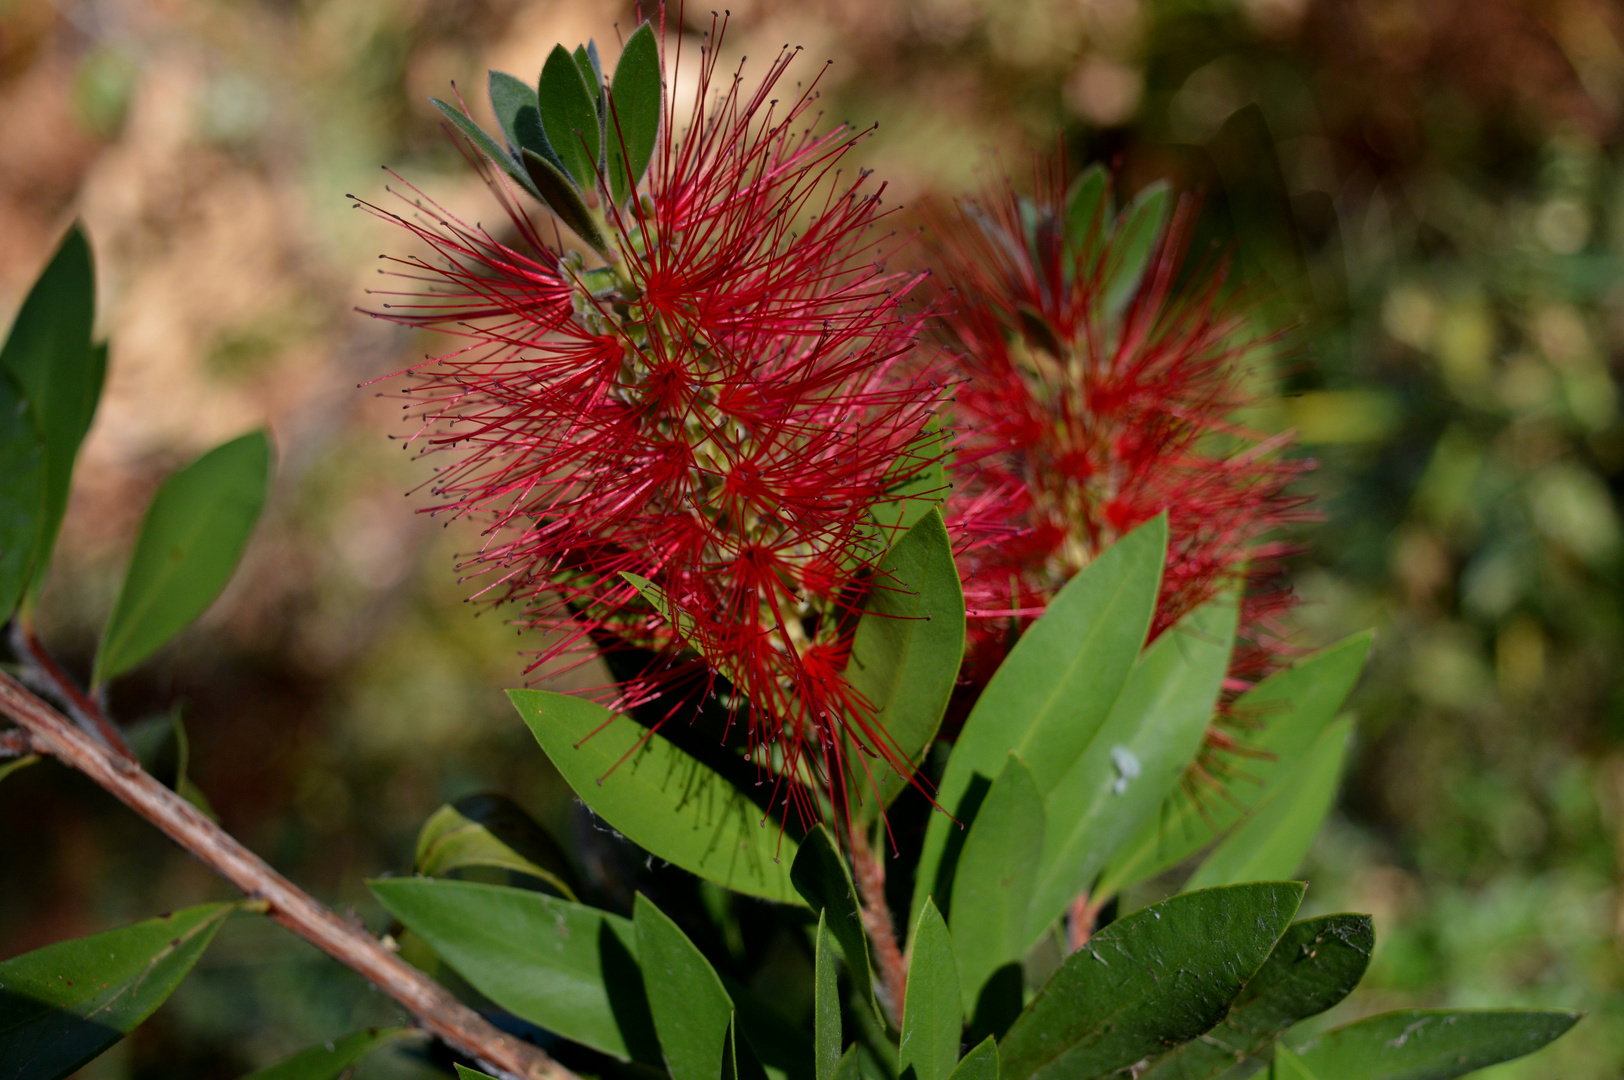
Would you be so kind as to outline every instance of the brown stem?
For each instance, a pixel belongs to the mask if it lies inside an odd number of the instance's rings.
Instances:
[[[35,744],[28,731],[21,729],[17,729],[0,732],[0,758],[13,758],[25,756],[35,753]]]
[[[885,873],[882,861],[874,855],[861,831],[854,828],[850,834],[855,881],[862,903],[862,921],[875,950],[875,959],[880,971],[893,1022],[900,1028],[905,999],[908,968],[899,946],[889,907],[885,895]]]
[[[1074,952],[1086,945],[1090,939],[1100,910],[1099,906],[1092,904],[1088,893],[1084,892],[1074,899],[1069,907],[1068,928],[1067,926],[1069,951]]]
[[[92,733],[116,753],[131,762],[138,760],[115,726],[106,715],[95,697],[80,690],[71,677],[61,668],[44,648],[31,627],[20,618],[13,623],[13,644],[29,666],[47,680],[68,706],[69,715],[82,728]]]
[[[88,776],[250,897],[267,904],[270,917],[369,980],[411,1012],[426,1029],[496,1074],[528,1080],[579,1080],[539,1049],[501,1032],[421,972],[405,963],[362,929],[353,926],[292,884],[185,800],[160,784],[136,764],[117,756],[6,673],[0,671],[0,710],[28,732],[34,750],[51,755]]]

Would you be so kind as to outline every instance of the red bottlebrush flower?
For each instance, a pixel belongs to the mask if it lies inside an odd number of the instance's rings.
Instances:
[[[507,241],[420,201],[421,214],[390,215],[433,248],[437,259],[406,261],[402,275],[417,282],[375,315],[460,336],[459,347],[415,369],[409,397],[424,451],[438,456],[434,509],[482,521],[485,543],[464,565],[485,599],[522,604],[526,623],[552,634],[530,667],[553,673],[605,651],[644,658],[608,696],[617,708],[643,707],[665,694],[667,719],[728,683],[748,724],[751,760],[772,762],[781,777],[843,778],[843,742],[855,726],[864,744],[889,756],[889,742],[869,729],[872,711],[841,675],[865,584],[892,537],[870,515],[898,482],[892,464],[919,442],[941,393],[926,375],[903,374],[924,318],[902,304],[921,276],[884,270],[880,187],[841,172],[841,158],[864,135],[843,127],[817,135],[807,123],[817,80],[781,102],[771,96],[795,53],[782,52],[752,93],[737,75],[718,77],[714,39],[702,52],[695,109],[683,124],[666,101],[644,193],[617,204],[602,176],[582,192],[607,265],[589,270],[581,254],[551,251],[499,171],[486,174],[517,235]],[[610,111],[605,127],[612,143],[621,118]]]
[[[1275,664],[1282,646],[1276,618],[1292,602],[1276,571],[1285,547],[1269,538],[1282,525],[1309,517],[1288,487],[1305,466],[1276,456],[1287,439],[1260,437],[1232,423],[1234,412],[1252,402],[1244,381],[1259,340],[1249,330],[1245,306],[1223,292],[1222,268],[1175,287],[1194,216],[1193,203],[1181,203],[1164,232],[1166,188],[1148,192],[1116,223],[1105,173],[1095,168],[1063,199],[1054,176],[1030,202],[1005,189],[942,223],[945,275],[955,292],[945,324],[965,382],[957,391],[956,419],[962,430],[956,450],[948,524],[961,530],[960,570],[972,616],[969,680],[984,683],[1006,650],[1010,621],[1035,618],[1061,586],[1121,535],[1165,510],[1169,520],[1169,550],[1151,631],[1152,640],[1242,574],[1248,579],[1229,690],[1234,693]],[[1226,731],[1211,729],[1208,745],[1234,746]]]

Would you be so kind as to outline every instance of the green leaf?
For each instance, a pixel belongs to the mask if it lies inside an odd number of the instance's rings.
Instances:
[[[415,867],[418,874],[436,878],[467,867],[487,867],[540,879],[568,900],[578,900],[571,870],[561,850],[547,831],[511,800],[496,794],[477,794],[441,807],[424,823],[417,840]]]
[[[1335,715],[1358,678],[1373,637],[1367,632],[1352,636],[1265,679],[1234,702],[1234,713],[1256,725],[1246,742],[1265,756],[1249,758],[1232,776],[1224,779],[1220,793],[1203,793],[1200,804],[1180,791],[1111,860],[1096,890],[1096,898],[1110,897],[1183,861],[1228,829],[1294,772],[1301,759]]]
[[[898,1055],[899,1080],[948,1080],[956,1065],[963,1026],[959,981],[955,964],[953,943],[946,925],[933,903],[927,900],[909,940],[910,955]]]
[[[42,523],[46,518],[47,471],[45,445],[30,414],[28,402],[8,375],[0,373],[0,621],[10,618],[35,575],[36,555]]]
[[[563,223],[599,253],[606,251],[607,244],[581,193],[563,169],[526,147],[522,152],[522,159],[530,181],[529,186]]]
[[[337,1080],[367,1053],[378,1045],[394,1038],[403,1032],[404,1028],[380,1028],[357,1032],[337,1041],[307,1049],[280,1063],[250,1074],[242,1080]]]
[[[1270,1080],[1318,1080],[1297,1055],[1283,1045],[1276,1044],[1269,1076]]]
[[[431,103],[477,148],[531,194],[542,201],[547,202],[531,177],[531,172],[501,146],[458,107],[440,99],[431,97]]]
[[[872,1002],[872,988],[867,938],[862,923],[860,906],[847,865],[828,829],[820,824],[807,833],[791,866],[791,882],[813,910],[821,911],[846,960],[855,987],[866,1002]]]
[[[581,73],[583,79],[592,91],[594,101],[602,111],[603,77],[595,43],[589,41],[588,46],[577,46],[572,55]]]
[[[1221,1023],[1200,1038],[1187,1042],[1155,1061],[1137,1080],[1215,1080],[1245,1060],[1266,1054],[1273,1041],[1298,1022],[1328,1010],[1353,991],[1368,966],[1375,942],[1369,915],[1337,914],[1292,923],[1281,937],[1263,966],[1254,974]]]
[[[1154,610],[1166,548],[1166,518],[1160,515],[1107,549],[1059,592],[1042,615],[1023,634],[981,694],[955,744],[937,792],[937,804],[949,813],[933,813],[927,827],[911,911],[917,913],[927,895],[950,896],[956,847],[965,839],[958,823],[968,826],[974,815],[974,804],[1014,751],[1027,763],[1041,791],[1048,793],[1087,746],[1128,679],[1143,644]]]
[[[1332,1030],[1293,1048],[1316,1080],[1446,1080],[1534,1052],[1561,1036],[1579,1020],[1581,1014],[1556,1010],[1508,1009],[1500,1010],[1405,1010],[1381,1014]]]
[[[799,903],[788,872],[798,850],[796,843],[726,780],[661,737],[595,703],[561,694],[530,690],[512,690],[509,697],[563,777],[594,812],[629,839],[656,856],[735,891],[787,903]]]
[[[599,119],[592,91],[570,53],[561,45],[556,45],[544,65],[538,87],[538,99],[543,127],[550,144],[580,189],[589,190],[596,186],[601,148]]]
[[[1090,269],[1097,256],[1101,238],[1108,229],[1112,210],[1110,203],[1111,180],[1104,167],[1096,163],[1083,170],[1074,181],[1066,196],[1065,245],[1069,266],[1081,261]]]
[[[1172,792],[1199,749],[1227,670],[1238,612],[1233,593],[1225,593],[1201,607],[1158,638],[1142,656],[1104,723],[1064,778],[1046,798],[1047,825],[1042,866],[1028,922],[1028,938],[1033,940],[1065,910],[1073,898],[1089,886],[1117,848],[1153,816]]]
[[[1112,317],[1120,315],[1127,307],[1137,291],[1166,224],[1172,205],[1172,190],[1164,180],[1145,187],[1124,211],[1106,253],[1103,271],[1103,301],[1107,314]]]
[[[892,465],[890,475],[895,478],[887,489],[888,500],[871,506],[870,515],[883,530],[882,542],[889,542],[892,537],[911,528],[934,507],[944,501],[949,490],[944,457],[949,435],[941,431],[939,423],[933,419]]]
[[[843,1038],[838,980],[832,944],[827,925],[827,911],[820,911],[815,940],[815,990],[814,1013],[815,1080],[834,1080],[840,1064]],[[854,981],[864,981],[866,971],[854,977]]]
[[[1290,877],[1296,872],[1334,801],[1343,764],[1352,740],[1353,720],[1349,716],[1330,725],[1296,767],[1204,861],[1186,885],[1186,890],[1247,881]]]
[[[91,346],[95,304],[95,276],[90,246],[82,227],[76,223],[68,232],[21,306],[0,354],[0,367],[13,378],[28,406],[43,447],[42,510],[33,551],[34,582],[42,580],[67,503],[77,451],[92,422],[104,382],[107,359],[106,346]]]
[[[508,143],[509,153],[502,165],[511,172],[523,149],[529,149],[562,168],[562,163],[548,141],[541,121],[536,93],[528,83],[509,74],[493,70],[489,74],[489,91],[492,107]]]
[[[0,963],[0,1075],[7,1080],[59,1080],[87,1063],[130,1032],[166,1000],[197,961],[221,924],[239,904],[204,904],[103,933],[51,945]]]
[[[770,1080],[751,1043],[743,1036],[738,1023],[730,1023],[725,1037],[721,1076],[725,1080]]]
[[[1000,1044],[1001,1072],[1009,1080],[1101,1077],[1201,1035],[1219,1022],[1253,973],[1261,967],[1299,906],[1305,887],[1293,882],[1268,882],[1180,895],[1111,923],[1071,956],[1032,1000]]]
[[[624,204],[637,187],[653,155],[662,115],[662,77],[658,45],[651,25],[644,21],[627,41],[617,65],[610,90],[606,134],[612,197],[617,206]]]
[[[996,1041],[992,1036],[988,1036],[968,1052],[958,1064],[949,1080],[999,1080],[999,1059]]]
[[[219,820],[205,794],[189,776],[190,752],[189,739],[182,720],[181,709],[176,708],[171,717],[171,727],[177,754],[174,791],[212,820]]]
[[[871,820],[906,787],[909,780],[889,766],[881,752],[882,739],[893,753],[917,765],[937,732],[962,663],[965,633],[965,606],[950,542],[940,512],[932,508],[892,546],[871,582],[866,609],[856,628],[846,674],[849,683],[873,705],[876,734],[857,733],[872,758],[851,764],[857,791],[873,790],[876,798],[864,800],[854,814],[858,824]]]
[[[372,881],[370,887],[387,909],[485,997],[518,1016],[566,1038],[620,1059],[659,1063],[659,1049],[637,960],[637,940],[631,920],[535,891],[468,882],[416,878]]]
[[[8,761],[0,761],[0,780],[4,780],[8,776],[41,760],[40,756],[31,754],[18,757]]]
[[[231,578],[264,504],[271,470],[271,448],[265,432],[247,434],[213,449],[164,481],[147,510],[122,586],[96,656],[92,683],[100,685],[141,663],[204,612]]]
[[[733,1020],[733,1003],[714,970],[682,930],[640,892],[634,900],[634,923],[645,990],[666,1065],[673,1080],[714,1080],[722,1071],[724,1050]]]
[[[1012,753],[980,808],[967,837],[958,864],[949,911],[954,948],[965,1013],[973,1016],[983,987],[998,968],[1018,963],[1029,945],[1025,916],[1039,868],[1044,832],[1044,803],[1029,769]]]
[[[493,1077],[486,1073],[469,1068],[459,1063],[455,1063],[455,1067],[458,1080],[497,1080],[497,1078]]]

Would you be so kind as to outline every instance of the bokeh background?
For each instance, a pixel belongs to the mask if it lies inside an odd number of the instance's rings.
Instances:
[[[1380,944],[1369,977],[1341,1015],[1412,1005],[1560,1004],[1592,1015],[1550,1052],[1492,1075],[1597,1080],[1624,1072],[1624,535],[1618,503],[1624,492],[1624,7],[1595,0],[733,0],[726,52],[764,60],[784,43],[804,45],[830,118],[880,126],[859,154],[903,204],[972,190],[999,161],[1022,177],[1040,152],[1111,163],[1129,189],[1162,175],[1203,196],[1209,239],[1229,247],[1273,314],[1299,320],[1273,357],[1276,394],[1253,419],[1298,430],[1326,520],[1301,535],[1299,636],[1305,647],[1374,625],[1378,648],[1356,699],[1362,737],[1341,804],[1310,861],[1313,908],[1373,911]],[[110,387],[89,440],[41,619],[48,644],[83,674],[147,497],[167,472],[223,438],[268,423],[280,452],[274,498],[240,575],[200,627],[112,691],[117,714],[154,730],[178,707],[192,736],[192,774],[229,828],[304,886],[380,926],[363,879],[408,869],[417,825],[443,801],[479,790],[507,791],[566,838],[579,827],[566,793],[500,695],[521,672],[514,629],[464,603],[450,563],[471,536],[416,513],[424,467],[399,451],[400,407],[366,384],[419,358],[430,344],[357,313],[381,254],[410,248],[346,197],[382,198],[388,166],[471,219],[496,214],[427,102],[456,80],[480,113],[487,67],[533,75],[554,41],[614,43],[636,13],[611,0],[0,0],[0,314],[9,313],[74,215],[87,221],[99,260],[101,332],[112,340]],[[0,956],[229,893],[223,885],[86,782],[44,763],[0,784]],[[358,980],[263,920],[238,920],[154,1021],[84,1073],[99,1080],[226,1077],[397,1012]],[[709,8],[690,4],[688,30],[709,26]]]

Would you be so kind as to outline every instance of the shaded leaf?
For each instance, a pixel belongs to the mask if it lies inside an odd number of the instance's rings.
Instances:
[[[815,985],[814,1018],[815,1080],[833,1080],[839,1068],[843,1040],[839,988],[832,941],[827,926],[827,911],[820,911],[815,940]]]
[[[1038,1077],[1089,1080],[1122,1069],[1203,1034],[1221,1020],[1252,974],[1262,966],[1300,903],[1305,888],[1298,883],[1272,881],[1185,894],[1141,910],[1108,925],[1065,961],[1029,1004],[1000,1044],[1001,1072],[1010,1080]]]
[[[367,1053],[380,1044],[394,1038],[403,1032],[404,1028],[381,1028],[357,1032],[336,1041],[307,1049],[282,1062],[247,1075],[243,1080],[337,1080]]]
[[[1019,961],[1028,948],[1026,914],[1039,868],[1044,832],[1044,803],[1028,768],[1012,753],[980,808],[966,840],[955,875],[950,913],[953,943],[965,1012],[973,1016],[984,984],[1001,966]]]
[[[523,188],[537,198],[546,201],[531,176],[529,171],[458,107],[440,99],[431,97],[430,101],[472,144],[502,169]]]
[[[1198,1039],[1189,1041],[1155,1061],[1137,1080],[1213,1080],[1250,1058],[1263,1056],[1275,1039],[1292,1026],[1339,1003],[1357,986],[1369,963],[1374,945],[1374,933],[1369,915],[1337,914],[1297,922],[1288,927],[1262,967],[1254,974],[1221,1023]]]
[[[953,944],[947,926],[931,901],[927,900],[909,938],[910,955],[898,1055],[898,1073],[900,1080],[948,1080],[956,1065],[963,1023],[959,982],[955,964]]]
[[[723,1072],[724,1046],[729,1040],[733,1019],[733,1003],[713,969],[683,931],[640,892],[634,900],[634,923],[645,990],[667,1068],[673,1080],[712,1080]]]
[[[1107,314],[1113,317],[1122,313],[1136,294],[1164,229],[1172,207],[1172,192],[1166,181],[1158,181],[1141,190],[1123,213],[1107,253],[1102,273],[1103,301]]]
[[[40,756],[31,754],[18,757],[8,761],[0,759],[0,780],[4,780],[8,776],[41,760]]]
[[[651,25],[644,21],[626,42],[614,74],[609,96],[610,106],[606,130],[611,188],[615,205],[623,205],[636,189],[653,155],[662,116],[662,76],[658,45]]]
[[[538,85],[538,98],[542,124],[549,143],[569,175],[581,189],[590,190],[596,185],[601,148],[601,128],[593,93],[571,54],[561,45],[556,45],[545,62]]]
[[[1061,589],[1043,614],[1023,634],[978,699],[953,748],[936,796],[937,804],[968,828],[974,811],[965,801],[979,781],[989,785],[1012,751],[1026,761],[1041,792],[1049,792],[1082,751],[1106,717],[1134,667],[1153,615],[1166,547],[1166,518],[1159,516],[1115,543]],[[953,861],[949,848],[962,844],[964,835],[947,813],[932,814],[922,851],[911,912],[917,913],[927,895],[951,896]]]
[[[1404,1010],[1377,1015],[1327,1032],[1294,1048],[1302,1063],[1317,1080],[1445,1080],[1532,1053],[1565,1033],[1580,1018],[1580,1014],[1557,1010],[1505,1009],[1501,1010]]]
[[[601,68],[596,49],[595,42],[589,42],[588,46],[577,46],[572,55],[581,73],[583,79],[592,91],[595,104],[602,108],[603,80]]]
[[[1276,1045],[1271,1065],[1270,1080],[1318,1080],[1297,1055],[1283,1045]]]
[[[45,445],[30,414],[28,403],[9,376],[0,372],[0,620],[10,618],[35,575],[36,555],[41,527],[46,517],[46,483]]]
[[[540,879],[568,900],[578,900],[569,864],[549,833],[513,801],[495,793],[469,796],[440,808],[425,822],[418,836],[414,866],[418,873],[429,877],[442,876],[459,869],[476,866],[493,868]]]
[[[483,1072],[472,1069],[459,1063],[455,1063],[458,1080],[495,1080],[497,1079]]]
[[[888,542],[892,536],[911,528],[931,509],[945,500],[949,491],[944,454],[949,434],[942,432],[939,423],[933,419],[891,467],[890,475],[895,478],[886,490],[887,500],[876,504],[869,510],[872,518],[884,531],[882,542]]]
[[[607,244],[580,191],[561,168],[528,148],[522,151],[522,159],[530,181],[530,187],[565,225],[590,246],[601,253],[607,249]]]
[[[1120,845],[1151,819],[1174,789],[1198,751],[1215,706],[1227,668],[1238,616],[1234,594],[1225,592],[1161,635],[1142,655],[1106,719],[1064,779],[1048,794],[1045,807],[1047,822],[1042,867],[1028,919],[1028,938],[1034,941],[1093,880]]]
[[[989,1036],[970,1050],[958,1064],[952,1073],[951,1080],[999,1080],[999,1058],[995,1039]]]
[[[121,928],[48,946],[0,963],[0,1077],[4,1080],[59,1080],[84,1065],[133,1030],[170,996],[204,951],[225,918],[239,905],[207,903]]]
[[[822,912],[831,933],[840,946],[856,989],[865,1001],[871,1002],[873,997],[867,938],[862,922],[860,906],[848,867],[828,829],[821,824],[814,827],[803,840],[791,868],[791,879],[794,886],[812,909]]]
[[[1091,268],[1098,253],[1100,239],[1107,228],[1113,211],[1110,202],[1111,185],[1109,175],[1101,164],[1095,163],[1084,169],[1073,182],[1067,193],[1065,207],[1065,248],[1068,268],[1081,264]]]
[[[218,446],[170,477],[161,486],[148,509],[118,597],[102,637],[95,662],[93,682],[99,685],[136,666],[194,621],[211,605],[233,574],[263,506],[270,477],[271,449],[265,432],[255,432]]]
[[[174,791],[212,820],[219,820],[205,794],[190,777],[190,745],[181,714],[181,709],[177,708],[171,715],[171,727],[176,748],[176,766]]]
[[[732,890],[782,902],[800,902],[788,874],[798,846],[729,782],[661,737],[593,702],[560,694],[529,690],[511,690],[508,696],[556,767],[582,800],[611,826],[654,855]]]

